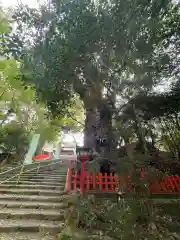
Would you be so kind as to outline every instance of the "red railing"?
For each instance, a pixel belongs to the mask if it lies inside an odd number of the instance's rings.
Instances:
[[[68,168],[66,178],[65,188],[65,192],[68,193],[71,191],[71,184],[72,180],[71,182],[72,174],[72,168],[74,167],[75,163],[75,161],[74,160],[70,160],[68,164]]]
[[[77,191],[77,188],[80,188],[81,199],[83,196],[84,192],[95,193],[99,192],[104,193],[115,193],[119,190],[120,186],[122,188],[124,192],[132,192],[133,190],[133,185],[130,177],[126,177],[124,183],[121,184],[119,176],[113,176],[111,173],[109,177],[107,174],[103,175],[101,173],[97,174],[85,172],[83,167],[82,166],[80,176],[76,170],[72,175],[72,163],[71,161],[68,169],[66,181],[65,192],[70,192],[70,190]],[[180,177],[178,176],[167,176],[160,182],[155,182],[145,186],[148,187],[152,194],[180,194]],[[144,175],[144,171],[145,170],[141,169],[140,176],[140,180],[141,180],[145,179]]]
[[[150,189],[152,193],[161,194],[180,194],[180,177],[175,175],[176,176],[169,176],[165,177],[163,181],[159,183],[156,183],[152,184],[151,189]]]
[[[69,193],[71,190],[71,169],[68,167],[66,179],[65,190],[66,193]]]
[[[107,193],[110,192],[115,192],[119,189],[120,179],[118,176],[113,176],[111,173],[110,176],[107,176],[107,174],[103,175],[100,173],[97,175],[96,175],[92,173],[84,172],[84,176],[83,177],[78,175],[77,170],[74,175],[72,177],[71,182],[73,191],[75,192],[77,191],[77,187],[80,187],[80,192],[82,196],[84,192],[96,192],[98,191]]]
[[[180,177],[176,175],[174,176],[169,176],[165,177],[162,181],[158,182],[157,181],[148,185],[147,186],[152,194],[180,194]],[[125,183],[126,181],[126,191],[128,192],[132,192],[133,190],[133,185],[131,181],[130,177],[127,177]],[[141,178],[139,179],[143,180],[145,178]]]

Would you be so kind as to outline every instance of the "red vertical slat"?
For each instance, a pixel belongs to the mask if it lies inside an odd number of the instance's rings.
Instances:
[[[121,185],[120,179],[119,175],[118,177],[117,175],[118,179],[118,190],[120,187],[120,183]]]
[[[180,177],[176,175],[177,176],[174,176],[176,183],[178,193],[180,193]]]
[[[103,177],[101,173],[99,173],[99,178],[98,176],[99,180],[98,182],[99,184],[99,188],[101,192],[102,190],[102,177]]]
[[[176,176],[176,181],[178,185],[178,186],[180,190],[180,177],[178,176]],[[180,192],[180,191],[179,190],[179,192]]]
[[[94,174],[92,172],[91,177],[91,186],[90,184],[91,189],[94,189]]]
[[[115,187],[114,191],[116,191],[116,189],[119,189],[119,177],[117,176],[113,177],[115,178]]]
[[[169,183],[171,191],[171,192],[175,193],[176,191],[176,185],[174,181],[174,176],[170,176],[169,179]]]
[[[176,180],[176,176],[172,176],[171,179],[173,183],[174,187],[174,191],[177,193],[179,193],[180,191],[178,183]]]
[[[68,167],[66,179],[65,190],[66,193],[69,193],[71,189],[71,179],[72,181],[71,176],[71,169],[69,168]]]
[[[175,194],[177,192],[176,187],[176,182],[174,182],[174,176],[171,176],[170,179],[172,187],[172,190]]]
[[[175,188],[175,190],[178,194],[180,191],[180,187],[178,181],[178,179],[176,178],[176,174],[175,177],[174,175],[172,181],[173,181]]]
[[[169,191],[169,188],[168,177],[166,177],[164,181],[165,189],[166,193],[170,192]]]
[[[105,191],[108,192],[108,178],[107,173],[105,173],[104,180],[104,184],[103,184],[105,188]]]
[[[165,183],[166,187],[167,193],[170,193],[174,191],[174,187],[172,181],[171,180],[171,176],[168,176],[166,179]]]
[[[72,165],[70,161],[68,164],[69,166],[68,167],[66,179],[65,189],[65,193],[66,191],[67,193],[71,191],[71,189],[72,185],[71,187],[72,181],[72,171],[71,173]]]
[[[92,176],[93,188],[94,191],[96,188],[96,175],[94,173]]]
[[[174,178],[176,182],[178,185],[179,187],[180,181],[180,177],[177,175],[175,175]]]
[[[141,168],[140,173],[140,180],[144,180],[145,176],[144,175],[144,170],[145,169]]]
[[[90,176],[92,175],[87,172],[86,177],[86,189],[87,193],[89,191],[90,181]]]
[[[160,193],[165,193],[166,192],[166,188],[165,183],[163,180],[160,184]]]
[[[93,175],[94,174],[90,173],[89,178],[89,187],[91,191],[93,187]]]
[[[118,176],[113,176],[112,187],[112,192],[115,192],[117,187],[116,178]]]
[[[111,182],[110,187],[109,189],[112,191],[114,191],[114,179],[112,175],[112,173],[110,173],[110,178],[109,176],[110,180],[110,184]]]
[[[80,181],[80,190],[81,200],[83,198],[84,190],[84,180],[85,176],[84,172],[85,162],[84,160],[81,160],[81,166]]]
[[[90,186],[92,190],[93,188],[94,190],[94,175],[95,174],[91,173],[91,178],[90,176],[91,182]]]

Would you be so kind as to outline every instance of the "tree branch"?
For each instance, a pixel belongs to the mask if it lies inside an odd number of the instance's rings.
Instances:
[[[3,96],[6,90],[5,88],[4,91],[1,93],[0,98],[0,100]]]
[[[72,115],[67,109],[67,114],[69,118],[70,118],[82,126],[85,127],[85,124],[82,123],[72,116]]]

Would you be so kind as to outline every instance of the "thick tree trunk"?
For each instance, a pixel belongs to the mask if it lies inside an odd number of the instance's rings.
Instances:
[[[146,147],[146,142],[144,132],[141,126],[141,122],[135,107],[133,104],[132,108],[132,112],[134,116],[134,120],[135,124],[136,132],[140,145],[141,148],[145,156],[147,157],[148,153],[147,146]]]
[[[109,158],[108,154],[109,155],[113,138],[112,123],[112,112],[110,107],[105,99],[102,99],[102,97],[100,89],[96,89],[89,88],[88,91],[82,100],[83,100],[86,114],[86,116],[84,134],[84,147],[88,147],[102,153],[103,152]],[[101,140],[104,140],[104,145],[103,143]]]
[[[87,147],[92,149],[96,149],[96,128],[97,124],[96,113],[96,108],[94,109],[86,109],[86,117],[85,121],[84,138],[84,147]]]
[[[98,107],[99,121],[99,126],[97,130],[97,138],[102,140],[99,147],[100,152],[104,153],[104,154],[108,159],[110,158],[110,154],[113,141],[112,121],[112,112],[109,105],[108,105],[107,101],[103,99],[100,103]]]
[[[97,123],[98,125],[97,118],[97,105],[101,98],[101,89],[99,88],[94,89],[94,88],[89,86],[86,90],[86,91],[82,99],[83,103],[84,103],[86,119],[85,119],[84,138],[84,147],[89,147],[87,148],[95,149],[96,147],[96,139]]]

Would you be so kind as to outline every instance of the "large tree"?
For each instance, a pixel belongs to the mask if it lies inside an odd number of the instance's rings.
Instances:
[[[173,25],[174,19],[178,19],[178,9],[170,0],[162,1],[124,1],[120,0],[116,1],[100,1],[96,4],[89,0],[83,1],[54,1],[48,6],[41,6],[40,10],[30,9],[25,6],[20,6],[14,14],[13,18],[17,25],[16,31],[12,38],[14,43],[21,47],[12,46],[13,53],[23,59],[24,63],[24,67],[23,71],[26,78],[26,82],[33,84],[38,92],[38,96],[48,105],[54,115],[59,115],[66,111],[66,107],[70,103],[74,93],[78,94],[84,105],[86,117],[84,130],[85,134],[85,145],[94,148],[96,147],[96,139],[105,137],[112,138],[112,116],[117,113],[115,104],[117,97],[126,103],[137,95],[142,91],[146,94],[151,91],[153,87],[166,77],[167,80],[173,75],[176,69],[176,63],[174,60],[175,49],[172,40],[175,35],[178,42],[178,27]],[[136,109],[132,108],[133,109],[139,138],[143,139],[138,126],[138,118]]]

